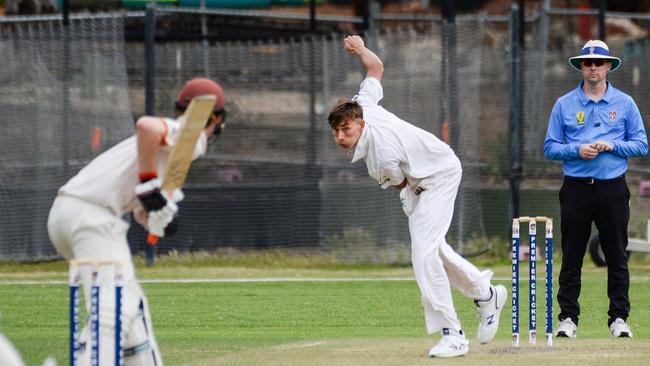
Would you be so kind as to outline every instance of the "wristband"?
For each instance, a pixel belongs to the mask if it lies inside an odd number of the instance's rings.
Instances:
[[[143,172],[139,173],[139,179],[140,183],[143,183],[153,179],[157,178],[157,172],[153,171],[151,172]]]

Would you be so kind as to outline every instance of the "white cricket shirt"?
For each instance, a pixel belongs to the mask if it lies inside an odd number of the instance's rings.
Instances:
[[[116,214],[120,216],[132,211],[139,205],[134,190],[139,183],[138,176],[139,171],[138,165],[137,140],[135,134],[117,144],[98,156],[89,163],[63,186],[59,190],[59,194],[76,197],[86,202],[109,208]],[[162,146],[157,156],[158,176],[162,177],[165,173],[165,167],[171,148],[178,137],[181,124],[173,119],[161,118],[167,124],[166,146]],[[207,136],[202,132],[194,154],[194,159],[205,154],[207,143]]]
[[[458,166],[458,159],[450,147],[431,133],[415,126],[401,119],[377,104],[383,97],[383,90],[379,80],[370,76],[361,83],[359,92],[353,99],[362,106],[365,126],[355,148],[352,163],[364,159],[370,176],[376,180],[383,189],[400,184],[406,177],[410,185],[415,186],[420,180],[443,170]]]

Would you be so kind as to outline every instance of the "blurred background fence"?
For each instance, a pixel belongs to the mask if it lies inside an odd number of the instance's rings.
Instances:
[[[58,16],[0,18],[0,114],[3,120],[0,190],[0,260],[36,261],[58,257],[47,238],[46,219],[57,189],[91,159],[133,132],[134,121],[142,114],[172,115],[175,96],[186,79],[203,75],[217,80],[226,91],[227,127],[206,156],[193,164],[181,208],[179,233],[159,242],[159,252],[213,250],[219,248],[259,249],[282,248],[309,253],[332,253],[345,262],[409,263],[410,259],[408,227],[396,192],[378,189],[362,164],[349,164],[351,157],[333,143],[326,119],[330,107],[340,98],[353,96],[364,75],[359,61],[343,52],[342,37],[358,31],[385,62],[383,107],[448,141],[462,160],[464,173],[448,241],[466,256],[494,250],[507,254],[510,217],[514,214],[559,217],[558,192],[561,182],[561,163],[546,161],[542,149],[549,112],[556,98],[576,87],[581,78],[566,62],[584,44],[573,13],[545,8],[526,18],[523,31],[516,26],[517,8],[505,16],[465,15],[449,19],[436,16],[407,16],[375,12],[367,19],[351,16],[306,16],[253,11],[160,6],[127,12],[71,15],[68,21]],[[635,97],[648,127],[650,118],[647,81],[650,48],[645,30],[637,34],[608,38],[611,51],[623,59],[623,67],[608,77],[614,85]],[[647,198],[638,197],[638,182],[650,178],[650,161],[632,158],[628,180],[632,193],[631,234],[643,235],[644,223],[650,214]],[[145,247],[145,232],[135,224],[128,234],[133,252],[140,253]],[[633,14],[610,14],[607,19],[628,23]],[[586,10],[584,23],[596,15]],[[649,22],[640,15],[635,24]],[[521,30],[525,42],[518,44]]]

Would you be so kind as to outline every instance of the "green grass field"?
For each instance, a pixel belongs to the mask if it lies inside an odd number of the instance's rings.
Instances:
[[[645,365],[650,347],[650,264],[641,261],[631,264],[632,281],[631,296],[633,309],[629,321],[635,334],[635,339],[612,339],[607,328],[606,270],[587,265],[583,276],[582,313],[578,339],[556,339],[553,349],[544,348],[543,282],[539,281],[538,347],[529,346],[527,338],[527,297],[522,298],[521,349],[515,350],[510,347],[510,307],[503,311],[498,338],[490,345],[479,345],[475,340],[477,317],[472,302],[456,292],[454,298],[459,316],[470,339],[470,352],[466,357],[443,361],[426,358],[426,353],[439,336],[426,336],[418,290],[410,268],[394,267],[325,266],[304,262],[293,267],[266,263],[255,265],[179,261],[160,262],[151,269],[138,264],[138,273],[150,303],[156,334],[167,365],[422,365],[446,363],[464,365],[519,365],[527,363],[562,365],[609,365],[613,362],[629,365]],[[34,265],[0,264],[0,327],[5,335],[12,340],[29,365],[38,365],[49,355],[55,356],[60,365],[67,364],[68,306],[67,267],[62,261]],[[510,267],[503,263],[489,263],[499,283],[509,286]],[[213,282],[168,282],[179,279],[205,279]],[[522,294],[527,294],[527,282],[521,282]],[[522,268],[522,279],[527,272]]]

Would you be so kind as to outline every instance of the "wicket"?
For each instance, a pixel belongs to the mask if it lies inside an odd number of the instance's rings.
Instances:
[[[520,222],[528,222],[529,232],[529,248],[530,250],[529,261],[529,343],[532,345],[536,344],[536,317],[537,313],[536,292],[536,276],[537,223],[543,221],[545,225],[545,260],[546,270],[545,285],[546,307],[545,321],[546,323],[546,346],[552,346],[553,296],[553,222],[551,218],[541,216],[535,217],[524,216],[512,219],[512,347],[519,347],[519,258]]]
[[[90,327],[90,339],[91,365],[98,366],[100,358],[100,290],[102,281],[112,278],[115,292],[115,348],[114,352],[115,366],[123,366],[123,358],[121,333],[122,323],[121,315],[122,301],[122,291],[123,283],[121,267],[118,262],[110,261],[71,260],[69,274],[70,300],[70,366],[78,365],[77,354],[79,347],[79,322],[80,312],[79,285],[81,281],[82,268],[91,271],[90,307],[88,316]]]

